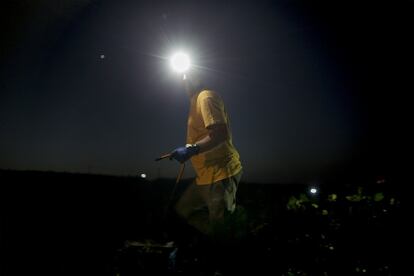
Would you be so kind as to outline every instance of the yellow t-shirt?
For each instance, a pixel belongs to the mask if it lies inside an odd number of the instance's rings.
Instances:
[[[217,124],[226,124],[229,135],[229,138],[219,145],[208,151],[199,154],[192,157],[191,161],[197,176],[196,179],[196,184],[200,185],[204,185],[213,183],[235,175],[240,172],[242,168],[239,155],[232,142],[232,136],[230,131],[228,115],[225,110],[223,101],[218,94],[210,90],[204,90],[199,93],[194,95],[191,99],[190,111],[188,120],[187,139],[187,144],[193,144],[200,140],[208,135],[208,127]]]

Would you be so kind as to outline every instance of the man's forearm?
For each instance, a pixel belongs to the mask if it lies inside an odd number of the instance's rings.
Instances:
[[[208,134],[202,139],[196,142],[196,146],[194,145],[186,145],[185,147],[181,147],[174,150],[170,155],[173,158],[182,163],[186,162],[188,159],[197,154],[205,152],[210,150],[222,143],[228,139],[228,133],[226,125],[223,124],[219,125],[215,125],[208,128]]]
[[[207,135],[207,136],[195,143],[199,146],[199,153],[205,152],[210,150],[219,145],[220,144],[225,141],[225,139],[221,137],[217,137],[213,139],[210,135]]]
[[[200,153],[208,151],[212,149],[225,141],[228,137],[228,132],[227,128],[225,124],[219,124],[217,125],[212,126],[207,130],[209,130],[208,134],[202,139],[196,142],[196,143],[199,147],[199,149],[198,153]]]

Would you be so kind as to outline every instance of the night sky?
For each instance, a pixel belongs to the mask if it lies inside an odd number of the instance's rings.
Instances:
[[[0,93],[0,168],[7,169],[82,172],[123,175],[147,174],[150,179],[161,177],[175,177],[179,166],[175,161],[154,162],[154,158],[184,144],[189,101],[178,76],[171,71],[167,58],[177,49],[188,51],[199,71],[203,73],[206,86],[221,93],[230,117],[234,143],[240,153],[245,172],[243,180],[262,182],[321,181],[332,177],[369,176],[389,176],[412,172],[414,150],[413,145],[414,1],[181,1],[102,1],[72,0],[29,1],[4,1],[1,12]],[[189,177],[193,174],[189,168],[185,175]]]

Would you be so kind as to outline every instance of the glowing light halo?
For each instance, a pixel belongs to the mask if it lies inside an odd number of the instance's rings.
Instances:
[[[188,55],[182,52],[176,52],[170,59],[170,64],[172,68],[175,72],[182,73],[186,72],[190,67],[191,66],[190,59]]]

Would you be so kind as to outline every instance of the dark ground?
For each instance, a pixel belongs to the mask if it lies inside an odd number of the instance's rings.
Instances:
[[[171,215],[164,217],[164,211],[174,185],[173,180],[160,180],[152,182],[136,178],[60,173],[0,171],[1,229],[1,275],[54,274],[73,274],[140,275],[152,273],[161,274],[178,274],[207,275],[215,270],[214,257],[230,250],[233,256],[226,259],[223,271],[231,274],[314,275],[414,275],[412,261],[414,256],[412,186],[412,181],[397,179],[369,179],[323,184],[319,186],[321,193],[314,197],[307,192],[308,187],[303,184],[276,185],[245,183],[240,184],[238,196],[240,206],[233,219],[238,228],[233,233],[234,241],[231,246],[211,251],[212,243],[203,239]],[[124,246],[126,240],[163,244],[172,240],[176,244],[171,248],[165,248]],[[184,181],[178,186],[177,195],[184,188],[188,181]],[[168,257],[176,247],[176,255]]]

